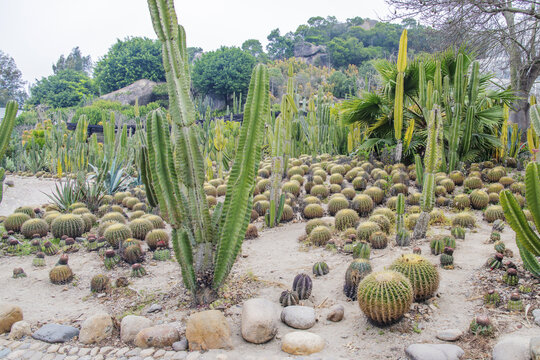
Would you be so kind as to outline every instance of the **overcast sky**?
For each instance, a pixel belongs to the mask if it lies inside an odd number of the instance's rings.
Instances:
[[[67,55],[73,47],[79,46],[84,56],[90,54],[94,62],[104,55],[113,43],[128,36],[144,36],[156,39],[151,23],[146,0],[0,0],[0,49],[13,57],[28,84],[52,74],[52,66],[62,53]],[[272,29],[279,28],[282,34],[295,30],[298,25],[306,23],[310,17],[334,15],[341,21],[357,16],[378,19],[387,15],[387,7],[383,0],[283,0],[259,1],[237,0],[204,0],[194,1],[174,0],[179,22],[186,27],[188,46],[200,46],[206,51],[215,49],[222,45],[240,46],[245,39],[254,38],[266,45],[266,37]]]

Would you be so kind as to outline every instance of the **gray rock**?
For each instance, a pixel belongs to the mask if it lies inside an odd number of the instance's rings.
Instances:
[[[495,345],[493,349],[492,356],[493,360],[528,360],[530,359],[529,355],[530,351],[529,349],[530,339],[526,337],[518,336],[510,336],[502,339]]]
[[[462,335],[463,334],[461,330],[457,329],[444,329],[446,330],[441,330],[437,332],[436,337],[441,340],[446,341],[457,341]]]
[[[306,330],[314,326],[316,320],[315,316],[315,312],[313,308],[304,306],[293,305],[295,306],[289,306],[284,308],[281,314],[281,320],[286,324],[291,327],[298,329]]]
[[[534,337],[530,339],[530,346],[529,344],[530,351],[530,355],[532,360],[540,360],[540,337]]]
[[[458,346],[449,344],[413,344],[408,346],[405,352],[409,359],[414,360],[456,360],[460,359],[464,355],[464,351]]]
[[[121,339],[124,343],[128,343],[132,342],[140,331],[144,329],[152,326],[152,322],[151,320],[141,316],[132,315],[128,315],[123,318],[121,322],[121,332],[120,330]]]
[[[124,105],[134,105],[137,99],[139,105],[145,105],[153,101],[155,97],[153,94],[153,88],[158,84],[152,81],[145,79],[141,79],[125,87],[110,93],[101,96],[100,98],[107,100],[120,102]]]
[[[344,316],[344,306],[339,304],[338,304],[331,307],[327,316],[327,320],[335,322],[338,322],[342,320]]]
[[[263,298],[254,298],[244,302],[242,311],[241,324],[241,329],[242,337],[247,341],[251,343],[259,344],[267,342],[273,339],[277,332],[277,320],[278,314],[275,303]]]
[[[532,313],[534,318],[534,323],[535,321],[536,325],[540,326],[540,309],[534,309]]]
[[[162,305],[158,304],[152,304],[148,310],[147,313],[153,313],[158,312],[162,310]]]
[[[50,343],[62,343],[68,341],[74,337],[79,335],[79,330],[71,326],[56,324],[46,324],[31,335],[34,339]]]
[[[172,344],[172,346],[173,350],[178,351],[186,351],[188,347],[188,343],[186,338],[182,338],[182,339]]]

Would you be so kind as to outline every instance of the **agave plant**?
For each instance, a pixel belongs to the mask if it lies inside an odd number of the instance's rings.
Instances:
[[[68,178],[64,181],[60,181],[56,182],[55,187],[50,194],[44,193],[62,212],[67,211],[72,204],[81,200],[81,195],[78,190],[77,181]]]
[[[500,200],[506,219],[516,234],[516,243],[523,261],[524,267],[532,273],[536,277],[540,277],[540,264],[537,258],[540,254],[540,238],[537,232],[540,227],[540,163],[532,162],[526,166],[526,178],[525,176],[527,206],[533,218],[534,222],[535,228],[528,222],[519,204],[513,195],[509,190],[505,190],[500,193]]]
[[[204,161],[197,139],[195,108],[190,95],[190,76],[184,29],[178,23],[173,0],[148,0],[154,30],[162,44],[163,59],[169,96],[169,111],[172,128],[169,132],[169,122],[161,110],[152,112],[147,120],[148,158],[152,167],[149,180],[154,188],[161,212],[169,221],[172,227],[172,241],[177,261],[181,267],[184,284],[191,291],[195,304],[211,303],[216,297],[218,288],[223,284],[239,252],[250,219],[253,189],[260,157],[264,122],[269,113],[269,81],[267,68],[261,63],[254,68],[245,105],[243,125],[239,136],[237,152],[230,174],[224,203],[217,206],[211,217],[203,186],[205,176]]]

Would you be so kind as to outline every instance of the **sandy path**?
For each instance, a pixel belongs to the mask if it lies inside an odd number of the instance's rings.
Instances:
[[[3,200],[0,204],[0,215],[6,216],[12,213],[17,208],[24,205],[38,206],[51,201],[45,194],[51,194],[55,186],[55,181],[50,179],[39,179],[31,177],[7,176],[4,182]],[[14,181],[14,187],[6,187],[5,182],[9,180]]]

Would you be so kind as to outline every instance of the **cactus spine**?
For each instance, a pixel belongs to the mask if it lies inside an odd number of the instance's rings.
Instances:
[[[168,218],[172,228],[172,243],[185,285],[191,291],[196,304],[208,303],[215,300],[217,291],[230,271],[243,241],[250,218],[255,176],[260,158],[263,126],[269,111],[269,89],[268,72],[264,65],[258,64],[253,71],[244,112],[244,122],[239,136],[236,157],[229,176],[229,182],[224,203],[216,208],[211,220],[203,186],[205,174],[203,157],[197,139],[194,105],[190,95],[190,78],[184,28],[178,25],[173,0],[148,0],[149,7],[154,29],[162,44],[163,59],[168,88],[173,141],[169,132],[169,124],[162,111],[153,111],[147,122],[149,160],[152,165],[152,181],[161,211]]]
[[[422,212],[415,226],[412,238],[417,239],[425,237],[430,217],[429,214],[433,208],[435,200],[434,196],[435,180],[435,174],[441,163],[442,154],[440,144],[442,141],[442,121],[438,105],[433,105],[433,109],[429,114],[427,130],[428,134],[425,155],[425,172],[423,182],[422,196],[421,198]]]

